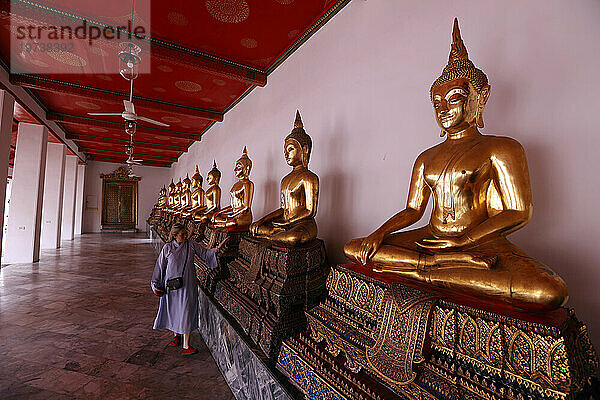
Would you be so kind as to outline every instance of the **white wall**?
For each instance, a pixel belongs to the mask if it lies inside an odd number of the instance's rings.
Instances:
[[[560,273],[570,287],[570,306],[576,307],[578,317],[589,323],[594,342],[600,346],[600,322],[595,312],[600,308],[600,292],[596,289],[600,278],[600,256],[597,250],[600,224],[597,152],[600,146],[597,129],[600,59],[597,42],[600,37],[600,3],[596,0],[568,2],[558,0],[502,1],[481,1],[457,0],[450,2],[427,0],[416,2],[372,0],[351,2],[270,76],[266,88],[258,88],[226,115],[224,122],[216,125],[171,169],[174,179],[191,172],[197,162],[204,177],[215,157],[222,172],[223,204],[229,204],[227,192],[234,181],[232,167],[245,144],[254,163],[251,179],[255,182],[254,217],[258,218],[278,206],[279,181],[289,170],[282,156],[282,140],[291,130],[296,108],[301,111],[306,130],[313,138],[313,153],[310,168],[320,176],[321,187],[317,222],[331,259],[343,262],[342,245],[351,238],[367,235],[405,205],[411,167],[418,153],[440,141],[429,98],[429,87],[448,61],[453,17],[459,17],[462,32],[471,60],[488,75],[492,89],[486,112],[484,133],[512,136],[521,142],[527,151],[535,206],[534,216],[530,224],[511,237],[516,244]]]
[[[108,174],[113,172],[123,164],[96,162],[88,162],[85,172],[83,222],[83,233],[101,232],[101,209],[102,181],[100,174]],[[143,178],[138,183],[138,221],[137,228],[142,231],[146,231],[146,220],[149,216],[153,206],[157,201],[158,191],[170,178],[170,169],[157,167],[137,166],[134,170],[135,174]],[[95,197],[97,209],[90,209],[87,204],[88,196]]]

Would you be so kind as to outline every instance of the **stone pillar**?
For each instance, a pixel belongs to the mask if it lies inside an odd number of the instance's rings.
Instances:
[[[84,192],[85,170],[86,166],[83,164],[79,164],[77,167],[77,183],[76,194],[75,215],[75,219],[74,232],[76,236],[82,234],[83,207]]]
[[[41,246],[42,249],[55,249],[60,247],[63,204],[64,181],[65,171],[66,146],[60,143],[48,143],[47,150],[45,178],[43,206],[42,211]]]
[[[14,100],[12,96],[7,92],[3,90],[0,90],[0,208],[0,255],[2,253],[3,233],[6,195],[8,171],[9,167],[10,143],[12,131]]]
[[[63,203],[63,210],[62,219],[61,236],[62,240],[73,240],[74,236],[75,208],[75,198],[77,183],[77,168],[78,158],[75,156],[67,155],[66,157],[64,186]]]
[[[46,126],[27,123],[19,123],[14,164],[6,243],[4,258],[4,263],[27,263],[39,261],[42,214],[46,160],[46,153],[48,133]]]

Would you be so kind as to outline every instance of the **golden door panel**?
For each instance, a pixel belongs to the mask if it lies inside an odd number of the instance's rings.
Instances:
[[[137,182],[110,181],[106,180],[103,183],[102,216],[102,228],[117,228],[130,229],[135,228],[137,220]]]

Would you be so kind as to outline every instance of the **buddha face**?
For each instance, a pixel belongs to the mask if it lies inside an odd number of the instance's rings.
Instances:
[[[242,160],[238,160],[235,165],[234,172],[235,176],[239,179],[248,178],[250,170],[250,166]]]
[[[284,143],[284,156],[286,160],[287,164],[293,167],[300,165],[302,165],[303,161],[303,154],[302,149],[298,141],[291,139],[287,139]]]
[[[219,183],[219,177],[217,173],[213,172],[209,172],[206,179],[207,179],[207,183],[212,186],[213,185],[218,185]]]
[[[478,94],[470,84],[466,78],[458,78],[440,85],[433,89],[432,95],[432,99],[436,120],[438,124],[444,131],[452,133],[461,131],[474,124],[476,118]]]

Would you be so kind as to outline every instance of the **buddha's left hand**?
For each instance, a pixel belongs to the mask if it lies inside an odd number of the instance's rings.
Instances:
[[[455,237],[440,239],[422,239],[422,241],[415,243],[420,247],[428,249],[444,249],[461,247],[465,246],[470,243],[466,235],[459,237]]]

